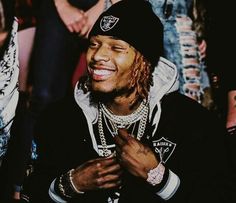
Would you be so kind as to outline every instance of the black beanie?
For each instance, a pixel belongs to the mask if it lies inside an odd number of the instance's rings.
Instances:
[[[150,3],[144,0],[130,1],[132,0],[123,0],[113,5],[107,10],[100,15],[93,27],[89,35],[89,39],[91,36],[100,35],[113,36],[126,42],[133,46],[137,50],[154,66],[157,65],[160,56],[163,52],[163,26],[159,18],[155,15],[153,11]]]

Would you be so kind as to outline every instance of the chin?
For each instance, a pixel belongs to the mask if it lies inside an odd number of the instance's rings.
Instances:
[[[104,93],[104,94],[108,93],[109,95],[109,93],[114,91],[115,88],[112,88],[111,84],[110,83],[107,85],[106,85],[102,82],[93,82],[92,85],[92,91],[97,92]]]
[[[116,93],[115,92],[117,91],[108,91],[96,90],[92,90],[90,96],[90,102],[93,104],[98,104],[99,102],[106,103],[110,102],[111,101],[116,97]]]
[[[112,102],[115,98],[124,95],[128,95],[132,93],[133,91],[133,89],[122,88],[118,89],[114,88],[115,89],[111,89],[111,86],[109,89],[101,88],[93,88],[92,86],[92,90],[90,96],[90,101],[93,103],[100,103],[98,102],[107,103]]]

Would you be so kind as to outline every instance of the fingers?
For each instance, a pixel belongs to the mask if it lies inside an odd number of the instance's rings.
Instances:
[[[114,157],[106,158],[104,160],[104,158],[97,164],[101,165],[99,166],[103,168],[113,166],[111,165],[117,164],[117,161],[115,157],[113,156]]]
[[[81,10],[76,9],[76,14],[75,14],[71,16],[70,17],[69,15],[70,19],[65,19],[64,22],[67,28],[70,32],[80,33],[84,26],[87,22],[88,18],[86,13],[85,13]]]
[[[97,170],[99,175],[102,175],[110,173],[116,172],[120,170],[120,166],[117,161],[116,157],[113,154],[113,156],[106,158],[101,158],[94,160],[98,163],[96,163]]]
[[[121,169],[120,165],[118,164],[114,164],[116,165],[111,165],[111,166],[104,169],[99,172],[98,173],[99,176],[101,176],[114,173],[119,173]]]
[[[91,29],[88,23],[85,23],[83,27],[81,29],[79,33],[79,36],[84,37],[88,35],[88,33],[90,30]]]
[[[121,128],[118,129],[118,134],[122,139],[127,140],[128,140],[130,135],[129,134],[127,131],[127,129]]]
[[[99,178],[96,179],[96,183],[100,189],[105,188],[109,188],[116,187],[120,185],[121,185],[121,180],[122,170],[121,172],[120,167],[115,167],[119,165],[117,163],[117,165],[110,168],[110,170],[107,170],[107,173],[99,173]],[[111,172],[108,172],[109,171]]]
[[[120,177],[113,175],[108,175],[110,176],[106,176],[102,178],[97,179],[97,184],[99,189],[108,189],[115,188],[119,187],[122,183],[121,179],[120,178]]]
[[[82,165],[76,168],[73,174],[73,181],[75,185],[83,191],[96,190],[96,189],[105,188],[110,188],[119,186],[121,184],[121,180],[120,182],[122,171],[121,173],[121,168],[116,159],[116,157],[112,156],[111,157],[105,158],[99,158],[91,160],[86,162]]]
[[[104,159],[101,161],[100,162],[100,166],[99,166],[97,175],[96,184],[97,185],[99,189],[104,189],[117,187],[121,185],[121,177],[122,173],[121,169],[120,164],[118,164],[116,159],[115,157],[111,157],[111,158]]]
[[[131,138],[132,140],[132,136],[129,135],[126,129],[118,129],[118,136],[117,134],[114,138],[115,142],[118,146],[124,146]]]
[[[86,23],[86,18],[84,18],[78,21],[76,21],[76,20],[67,25],[67,29],[68,28],[70,32],[80,33]]]
[[[123,139],[118,135],[114,137],[114,140],[117,146],[120,147],[124,146],[127,142],[127,141]]]

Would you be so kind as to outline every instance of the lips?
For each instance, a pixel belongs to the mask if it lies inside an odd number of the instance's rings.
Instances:
[[[93,80],[105,80],[109,78],[109,76],[110,78],[113,73],[114,75],[114,70],[104,69],[94,69],[90,68],[88,69],[91,76]]]

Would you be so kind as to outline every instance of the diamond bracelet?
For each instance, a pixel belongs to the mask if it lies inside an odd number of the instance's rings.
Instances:
[[[152,185],[153,186],[154,186],[161,183],[162,180],[164,175],[165,169],[164,164],[163,166],[160,162],[157,167],[153,169],[150,170],[147,175],[148,175],[148,177],[146,181]]]

